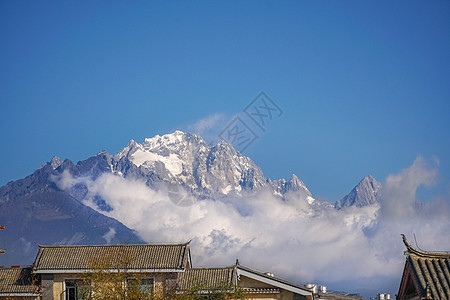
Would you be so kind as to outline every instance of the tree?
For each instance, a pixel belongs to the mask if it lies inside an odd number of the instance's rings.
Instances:
[[[130,264],[134,258],[130,253],[124,252],[107,255],[100,258],[92,259],[89,264],[91,271],[83,274],[83,282],[78,290],[82,294],[80,298],[93,300],[167,300],[171,299],[178,300],[214,300],[245,299],[243,291],[239,288],[226,283],[222,283],[212,286],[208,286],[198,280],[194,279],[189,284],[189,289],[184,291],[179,291],[176,283],[169,286],[164,286],[156,285],[153,279],[148,278],[147,274],[135,272],[129,269]]]
[[[213,300],[217,300],[240,299],[245,299],[245,295],[243,290],[240,287],[231,285],[225,282],[220,283],[212,286],[201,282],[194,278],[191,283],[191,288],[181,294],[186,300],[206,300],[204,299]]]

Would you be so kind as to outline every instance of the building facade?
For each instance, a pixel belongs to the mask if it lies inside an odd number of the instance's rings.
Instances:
[[[121,284],[126,287],[137,282],[135,278],[139,278],[140,288],[153,293],[172,291],[179,293],[184,293],[195,287],[201,287],[205,292],[220,288],[241,290],[247,299],[310,300],[315,298],[312,290],[279,278],[270,273],[263,273],[241,265],[237,261],[233,266],[221,268],[193,268],[192,263],[189,243],[182,244],[146,245],[105,245],[83,246],[39,246],[39,251],[32,269],[28,269],[26,278],[34,278],[35,282],[32,284],[28,281],[27,287],[32,294],[27,295],[34,297],[29,299],[56,300],[75,300],[86,299],[89,294],[96,292],[92,287],[86,284],[88,276],[97,272],[103,272],[107,274],[123,274]],[[19,299],[19,294],[14,294],[9,299]],[[13,286],[9,286],[10,292]]]

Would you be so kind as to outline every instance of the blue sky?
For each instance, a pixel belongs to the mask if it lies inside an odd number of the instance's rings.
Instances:
[[[434,188],[421,191],[424,199],[450,193],[450,2],[446,1],[235,1],[162,1],[158,2],[78,1],[0,1],[0,129],[1,135],[0,160],[0,185],[26,176],[55,155],[77,161],[85,159],[104,149],[114,155],[132,139],[142,142],[145,137],[193,128],[199,121],[219,116],[215,129],[220,131],[234,116],[242,115],[244,109],[262,90],[283,110],[283,114],[269,123],[265,132],[255,129],[259,138],[245,150],[244,154],[251,157],[271,179],[288,178],[293,172],[302,179],[314,195],[334,202],[350,191],[364,176],[371,174],[381,182],[389,175],[410,166],[419,154],[430,160],[439,158],[440,182]]]

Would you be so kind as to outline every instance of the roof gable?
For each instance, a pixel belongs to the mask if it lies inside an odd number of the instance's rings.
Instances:
[[[185,269],[187,265],[191,265],[189,247],[189,243],[181,244],[151,245],[147,244],[137,245],[104,245],[82,246],[39,246],[40,248],[34,264],[35,273],[82,272],[90,271],[97,261],[107,261],[107,269],[115,270],[120,269],[125,269],[129,271],[142,272],[159,271],[157,272],[172,271],[181,271]]]

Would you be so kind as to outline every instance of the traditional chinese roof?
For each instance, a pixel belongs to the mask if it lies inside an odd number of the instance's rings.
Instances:
[[[34,264],[34,269],[36,273],[62,273],[85,272],[98,268],[114,270],[124,270],[138,272],[173,272],[182,271],[187,267],[191,267],[191,261],[189,249],[189,242],[184,244],[176,244],[154,245],[147,244],[135,245],[108,245],[74,246],[39,246],[39,251]]]
[[[404,243],[407,249],[405,252],[406,257],[406,261],[399,292],[400,298],[412,293],[416,293],[421,299],[450,299],[450,253],[440,253],[423,251],[414,248],[409,244],[404,235],[402,235]]]
[[[224,268],[196,268],[186,269],[185,273],[180,273],[178,279],[178,289],[181,291],[186,291],[193,288],[208,289],[232,287],[233,285],[234,267],[228,267]]]
[[[10,269],[0,269],[0,296],[35,296],[39,295],[38,291],[39,287],[39,277],[32,274],[32,268],[12,268]]]

